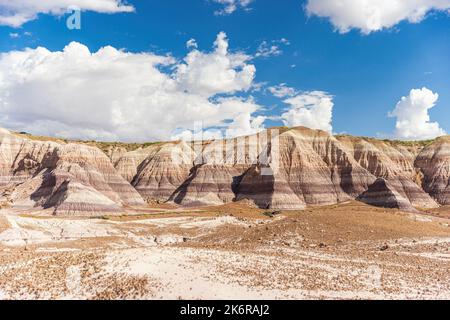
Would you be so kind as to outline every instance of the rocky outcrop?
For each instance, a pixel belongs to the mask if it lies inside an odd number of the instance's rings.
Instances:
[[[0,130],[0,202],[19,208],[37,207],[52,210],[55,214],[88,215],[103,213],[123,213],[125,207],[144,205],[144,201],[171,202],[185,206],[218,205],[235,201],[246,201],[262,208],[285,209],[303,209],[309,206],[328,205],[355,199],[372,205],[396,208],[406,211],[412,211],[416,208],[429,208],[450,204],[450,138],[441,138],[424,147],[421,143],[403,143],[345,136],[334,136],[322,131],[300,127],[291,129],[270,129],[254,135],[221,141],[187,142],[182,141],[143,145],[131,152],[117,143],[106,149],[109,144],[102,144],[102,151],[93,144],[36,141],[14,135],[5,130]]]
[[[296,128],[280,135],[280,170],[271,177],[261,177],[258,172],[258,167],[253,168],[242,181],[238,199],[247,198],[255,199],[256,204],[264,207],[279,208],[301,208],[306,206],[332,204],[355,198],[367,190],[370,185],[378,178],[384,178],[405,198],[414,206],[428,208],[437,206],[436,202],[413,181],[415,170],[413,166],[413,155],[406,150],[399,151],[378,140],[375,145],[363,139],[346,137],[336,138],[324,132],[300,128]]]
[[[450,205],[450,137],[442,137],[437,140],[423,149],[418,156],[415,162],[415,166],[419,169],[422,175],[422,188],[428,193],[441,205]]]
[[[254,135],[240,139],[232,139],[224,141],[210,141],[206,142],[201,145],[195,144],[188,146],[188,153],[184,153],[185,157],[190,153],[192,157],[193,167],[189,169],[189,174],[185,181],[178,187],[168,200],[184,205],[218,205],[231,202],[235,199],[243,175],[252,165],[257,160],[265,145],[259,143],[260,139],[259,135]]]
[[[183,205],[211,205],[246,199],[251,201],[261,208],[294,209],[331,204],[357,198],[368,190],[378,178],[385,179],[393,190],[414,207],[431,208],[438,206],[435,198],[423,190],[421,184],[421,169],[416,166],[416,158],[423,148],[420,144],[409,145],[384,141],[346,136],[333,137],[326,132],[301,128],[279,131],[277,150],[278,157],[276,167],[272,160],[264,161],[273,146],[272,130],[253,136],[223,141],[208,141],[199,146],[178,142],[126,154],[118,162],[116,166],[120,172],[127,167],[125,176],[144,197],[161,201],[170,201]],[[191,154],[188,161],[183,161],[183,165],[175,165],[167,154],[177,154],[178,158]],[[137,171],[133,179],[129,174]],[[267,136],[266,140],[260,136]]]
[[[274,173],[265,176],[260,173],[266,168],[258,164],[254,165],[244,176],[239,188],[238,199],[252,198],[259,206],[270,208],[298,209],[313,205],[314,206],[331,204],[351,199],[353,195],[364,191],[375,178],[364,170],[344,152],[335,139],[323,132],[301,128],[301,129],[288,131],[279,136],[279,164],[275,167],[269,165],[266,169]],[[332,156],[330,152],[335,152]]]
[[[39,170],[44,160],[48,153],[53,151],[58,145],[52,142],[45,142],[28,140],[17,137],[6,130],[1,129],[0,134],[0,187],[4,187],[11,184],[23,183],[35,175]]]
[[[44,208],[53,208],[55,215],[68,215],[81,216],[86,215],[93,216],[103,214],[111,214],[124,213],[123,207],[95,189],[84,184],[73,182],[69,180],[65,180],[51,195],[44,204]]]
[[[388,208],[397,209],[407,212],[415,212],[417,211],[407,199],[402,196],[396,191],[395,187],[391,185],[388,181],[382,178],[378,178],[371,186],[369,186],[368,190],[358,197],[357,200],[373,206]]]
[[[194,159],[190,156],[191,147],[183,141],[178,143],[170,143],[157,147],[152,147],[142,150],[136,151],[127,155],[118,162],[119,172],[123,172],[125,167],[127,171],[126,176],[139,193],[147,200],[160,201],[164,202],[168,200],[175,191],[187,180],[193,165]],[[132,178],[129,173],[135,169],[136,173]],[[139,164],[133,169],[131,163]]]
[[[137,191],[118,173],[107,156],[97,148],[79,144],[62,144],[50,142],[35,141],[18,137],[6,131],[1,131],[0,136],[0,142],[1,188],[9,190],[9,196],[13,207],[27,208],[31,207],[54,208],[56,214],[78,214],[95,212],[100,213],[106,212],[111,213],[118,212],[125,206],[143,205],[144,201]]]
[[[438,206],[436,202],[416,183],[415,178],[417,174],[417,170],[414,166],[414,161],[420,149],[417,147],[410,148],[400,145],[394,146],[388,142],[378,141],[378,140],[349,137],[343,137],[339,139],[351,153],[352,157],[366,170],[376,177],[386,179],[402,197],[406,198],[414,206],[424,208],[433,208]]]

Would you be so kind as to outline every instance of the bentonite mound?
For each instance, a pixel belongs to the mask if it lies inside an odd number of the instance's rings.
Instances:
[[[441,205],[450,205],[450,137],[442,137],[422,150],[416,159],[415,163],[416,167],[420,169],[423,174],[423,179],[422,181],[423,189],[439,202]]]
[[[159,155],[161,147],[148,149],[148,157],[142,160],[142,150],[125,154],[118,162],[117,166],[121,172],[124,163],[139,163],[128,172],[138,171],[132,180],[127,176],[139,192],[147,198],[172,201],[184,205],[202,205],[221,204],[236,200],[248,199],[261,208],[300,209],[310,206],[332,204],[356,198],[362,194],[379,178],[385,179],[397,193],[414,207],[432,208],[445,203],[445,192],[439,191],[440,196],[431,195],[422,189],[422,167],[415,166],[416,158],[423,149],[419,144],[410,146],[371,139],[358,138],[346,136],[334,137],[325,132],[301,127],[288,130],[281,130],[279,135],[278,166],[271,162],[267,163],[261,160],[268,149],[272,147],[270,138],[261,143],[260,136],[264,136],[264,132],[258,135],[224,141],[205,142],[200,151],[191,145],[184,143],[184,150],[190,150],[192,158],[181,166],[173,164],[172,159]],[[180,148],[178,143],[165,144],[164,153],[178,153]],[[240,152],[233,145],[239,142],[245,146]],[[262,174],[263,170],[272,172],[271,176]],[[220,159],[221,152],[227,155]],[[267,137],[273,133],[270,129]]]
[[[388,180],[393,187],[405,198],[409,200],[413,206],[424,208],[434,208],[439,205],[422,189],[416,178],[420,173],[420,169],[414,167],[415,156],[420,152],[420,147],[405,147],[401,145],[393,146],[381,141],[371,139],[370,142],[360,138],[348,137],[340,137],[339,139],[351,153],[355,160],[366,170],[376,177],[380,177]]]
[[[408,212],[415,212],[416,210],[407,199],[400,195],[390,183],[386,180],[382,178],[379,178],[368,188],[369,189],[356,199],[367,204],[379,207],[398,209]]]
[[[124,206],[144,205],[144,201],[137,191],[118,173],[107,156],[97,148],[79,144],[65,144],[52,142],[35,141],[19,137],[4,130],[0,132],[0,199],[7,189],[9,198],[12,207],[25,208],[54,208],[56,214],[82,214],[122,212]]]
[[[301,127],[290,129],[270,129],[254,135],[222,141],[188,142],[181,141],[155,144],[129,152],[119,146],[102,151],[96,147],[59,141],[37,141],[20,137],[5,130],[0,130],[0,202],[19,208],[52,208],[56,214],[68,214],[121,213],[128,206],[144,205],[144,201],[172,202],[185,206],[218,205],[236,201],[246,200],[261,208],[286,209],[303,209],[309,206],[327,205],[355,199],[374,205],[411,211],[415,208],[429,208],[450,204],[450,139],[446,137],[440,138],[425,147],[420,143],[407,144],[346,136],[333,136],[325,132]]]
[[[140,158],[144,150],[133,152],[136,157],[125,156],[125,160],[119,159],[118,166],[122,168],[125,162],[132,163],[136,161],[138,164],[133,170],[137,173],[133,176],[127,173],[126,176],[139,193],[147,200],[166,202],[176,190],[187,180],[193,164],[193,159],[188,158],[190,146],[183,142],[169,144],[158,147],[153,147],[147,148],[147,156],[142,159],[140,163],[136,156]]]
[[[54,215],[73,215],[75,216],[86,215],[113,214],[124,213],[123,208],[118,204],[93,188],[80,183],[72,182],[66,179],[44,204],[44,208],[54,208]]]

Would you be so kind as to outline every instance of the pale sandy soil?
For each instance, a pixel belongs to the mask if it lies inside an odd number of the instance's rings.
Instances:
[[[136,217],[106,217],[95,219],[36,217],[5,210],[0,211],[0,299],[434,299],[450,299],[450,235],[449,220],[430,216],[414,215],[374,208],[355,203],[295,212],[286,212],[270,218],[261,211],[236,204],[188,211],[178,210],[147,214],[141,209]]]
[[[9,227],[10,229],[10,225],[7,219],[2,215],[0,215],[0,233],[8,229]]]

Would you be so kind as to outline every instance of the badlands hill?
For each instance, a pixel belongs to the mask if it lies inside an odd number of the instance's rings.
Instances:
[[[450,205],[450,137],[444,137],[428,142],[396,142],[346,136],[332,136],[325,132],[301,127],[290,129],[270,129],[257,135],[222,141],[188,142],[183,141],[140,145],[86,143],[34,137],[12,133],[0,128],[0,206],[21,209],[45,209],[56,215],[122,214],[130,207],[142,206],[147,202],[168,202],[186,206],[218,205],[235,201],[245,200],[261,208],[286,209],[303,209],[309,206],[329,205],[355,199],[371,205],[411,211]]]

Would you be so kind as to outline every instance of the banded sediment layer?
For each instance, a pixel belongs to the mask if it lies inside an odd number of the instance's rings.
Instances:
[[[80,143],[35,140],[4,130],[0,130],[0,204],[19,208],[40,208],[52,210],[54,214],[67,215],[86,215],[98,213],[122,213],[128,207],[144,205],[145,201],[170,202],[185,206],[218,205],[235,201],[246,200],[261,208],[286,209],[301,209],[311,206],[329,205],[355,199],[373,205],[410,211],[450,204],[450,137],[443,137],[427,143],[416,143],[397,142],[347,136],[333,136],[325,132],[300,127],[290,129],[284,128],[267,130],[255,135],[226,140],[195,142],[179,141],[146,145],[130,151],[117,144],[107,150]]]

